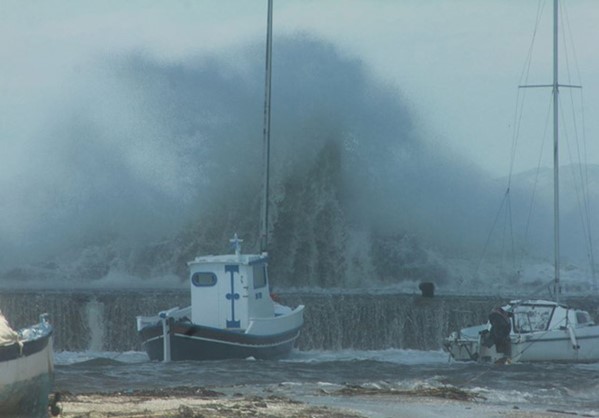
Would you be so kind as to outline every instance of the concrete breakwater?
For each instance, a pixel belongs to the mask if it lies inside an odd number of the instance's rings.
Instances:
[[[427,350],[436,350],[441,348],[442,339],[455,329],[484,322],[492,308],[506,302],[505,298],[474,296],[437,296],[433,298],[425,298],[419,295],[379,293],[283,293],[279,294],[281,301],[291,306],[305,304],[305,326],[296,346],[301,350],[339,350],[344,349],[377,350],[391,348]],[[0,290],[0,308],[15,329],[36,322],[40,313],[48,313],[55,328],[55,350],[60,351],[124,351],[141,349],[136,330],[135,316],[140,315],[150,315],[175,306],[183,307],[189,305],[189,295],[187,291],[179,290],[19,290]],[[597,322],[599,315],[599,298],[573,298],[566,302],[588,310]]]

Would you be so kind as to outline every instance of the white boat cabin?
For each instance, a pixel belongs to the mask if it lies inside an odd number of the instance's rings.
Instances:
[[[552,301],[538,300],[531,300],[521,301],[511,301],[507,309],[513,316],[513,328],[512,332],[516,334],[537,332],[558,329],[565,329],[568,327],[576,328],[581,327],[593,326],[594,324],[588,312],[570,308]]]
[[[191,304],[191,319],[194,324],[223,329],[245,331],[253,319],[260,318],[271,318],[275,317],[274,304],[270,295],[267,270],[267,254],[256,255],[240,254],[240,240],[236,237],[230,241],[235,245],[235,254],[198,257],[188,263],[190,270]]]

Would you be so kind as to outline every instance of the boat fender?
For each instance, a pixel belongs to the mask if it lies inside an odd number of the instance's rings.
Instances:
[[[171,335],[174,324],[174,320],[172,317],[168,317],[165,315],[161,319],[162,323],[163,335],[163,362],[171,362]]]
[[[580,349],[580,345],[577,344],[577,341],[574,328],[570,325],[567,327],[570,338],[570,339],[572,346],[573,349],[576,350]]]
[[[491,337],[490,332],[489,330],[483,330],[478,334],[480,335],[479,339],[481,344],[488,348],[490,348],[494,345],[494,341]]]

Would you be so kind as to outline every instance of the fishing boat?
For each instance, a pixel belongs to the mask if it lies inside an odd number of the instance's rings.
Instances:
[[[286,356],[293,347],[303,325],[303,304],[293,309],[275,302],[271,294],[268,273],[268,229],[270,130],[270,100],[272,41],[272,0],[268,0],[265,100],[264,123],[264,169],[263,188],[264,196],[261,219],[261,250],[259,254],[243,254],[241,250],[242,241],[236,234],[231,240],[234,252],[230,254],[201,256],[188,262],[191,299],[191,305],[184,308],[175,307],[152,316],[137,316],[137,330],[142,340],[142,345],[151,360],[211,360],[235,358],[247,358],[272,359]]]
[[[48,399],[52,387],[53,377],[53,354],[52,341],[53,329],[48,320],[48,316],[44,314],[40,318],[39,323],[15,331],[9,325],[5,317],[0,312],[0,417],[48,417]]]
[[[554,203],[553,207],[554,227],[554,277],[552,281],[552,291],[555,301],[534,299],[514,300],[504,306],[494,309],[489,315],[489,319],[486,323],[452,332],[444,341],[443,346],[453,359],[460,361],[485,361],[498,363],[521,362],[599,362],[599,325],[595,324],[587,311],[572,308],[560,302],[560,265],[559,170],[559,133],[558,126],[559,118],[558,95],[561,88],[580,88],[580,86],[566,85],[560,84],[558,78],[558,0],[553,0],[553,83],[546,85],[527,85],[519,87],[528,88],[552,88],[553,128],[553,169]]]

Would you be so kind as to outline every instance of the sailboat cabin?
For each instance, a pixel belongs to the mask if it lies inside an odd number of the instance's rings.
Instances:
[[[550,301],[538,300],[518,301],[511,301],[508,310],[513,314],[513,329],[515,333],[528,333],[553,329],[565,329],[569,326],[574,328],[593,326],[594,324],[588,312],[576,309],[571,309],[566,306]]]
[[[191,302],[191,318],[193,323],[216,328],[245,331],[249,325],[250,319],[259,318],[272,318],[274,314],[273,302],[270,296],[267,269],[267,254],[257,255],[241,255],[238,240],[235,254],[214,256],[201,256],[188,263],[190,270]]]

